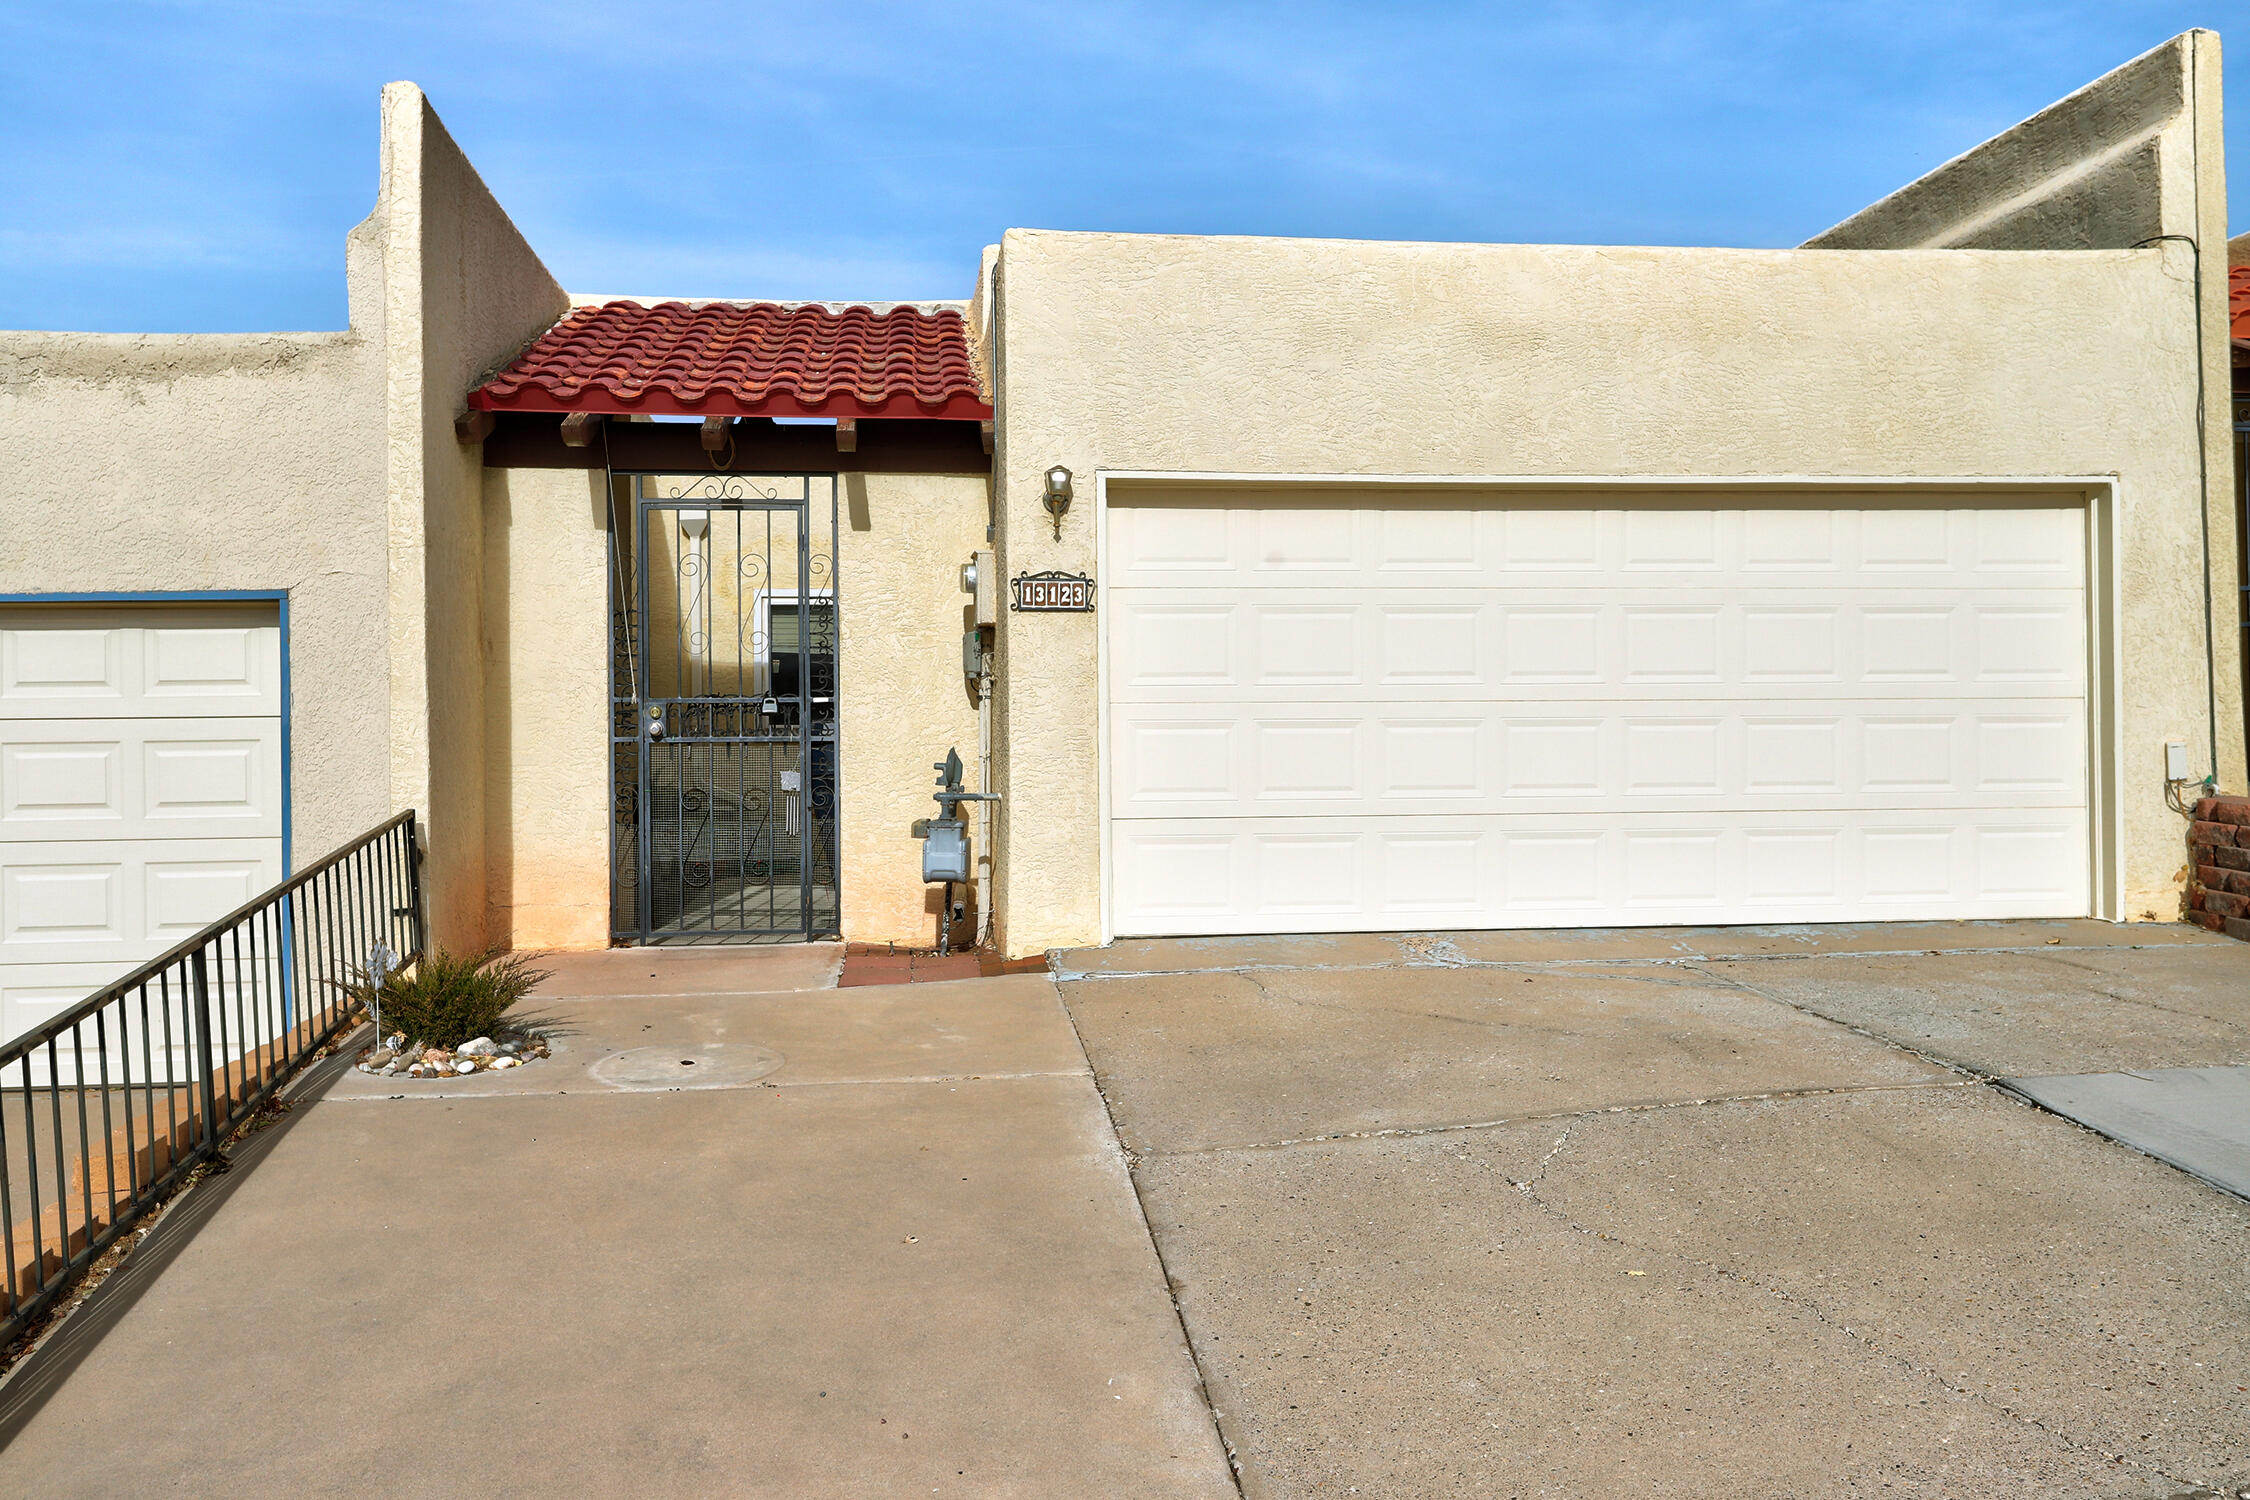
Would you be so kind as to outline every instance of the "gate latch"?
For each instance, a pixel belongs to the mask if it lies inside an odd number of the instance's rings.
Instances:
[[[646,706],[644,716],[644,732],[650,741],[662,741],[666,736],[666,719],[665,708],[662,703],[651,703]]]

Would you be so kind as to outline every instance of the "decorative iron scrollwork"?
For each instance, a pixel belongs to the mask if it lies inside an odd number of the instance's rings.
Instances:
[[[788,481],[727,474],[713,474],[700,476],[678,475],[643,476],[643,497],[649,499],[684,502],[688,506],[723,505],[732,502],[802,500],[804,487],[803,480]],[[797,494],[785,495],[784,488],[792,484]]]

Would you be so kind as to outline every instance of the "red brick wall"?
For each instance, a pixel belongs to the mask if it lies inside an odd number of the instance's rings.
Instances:
[[[2195,820],[2190,829],[2191,875],[2187,896],[2188,919],[2209,928],[2250,942],[2250,797],[2213,797],[2201,799],[2195,806]]]

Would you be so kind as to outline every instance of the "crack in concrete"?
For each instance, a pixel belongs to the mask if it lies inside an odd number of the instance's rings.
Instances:
[[[2124,995],[2100,985],[2089,985],[2089,989],[2103,998],[2117,1003],[2141,1006],[2167,1016],[2189,1017],[2232,1029],[2241,1029],[2236,1021],[2199,1010],[2175,1008],[2152,999]],[[2106,977],[2103,971],[2086,964],[2072,963],[2056,954],[2039,955],[2083,973]]]
[[[1646,1101],[1539,1112],[1491,1119],[1380,1128],[1256,1142],[1220,1143],[1176,1150],[1160,1150],[1129,1146],[1125,1148],[1133,1163],[1151,1159],[1175,1159],[1235,1152],[1263,1152],[1345,1141],[1399,1139],[1480,1131],[1558,1120],[1579,1121],[1607,1115],[1633,1114],[1767,1101],[1783,1102],[1832,1096],[1989,1086],[1994,1081],[1978,1078],[1958,1078],[1878,1084],[1849,1084],[1712,1095],[1689,1099]]]
[[[1715,983],[1840,1028],[1958,1076],[1978,1083],[1995,1084],[2001,1076],[1966,1065],[1869,1028],[1827,1013],[1805,1003],[1776,994],[1744,980],[1712,972],[1706,967],[1691,966]]]
[[[1730,1283],[1806,1313],[1818,1324],[1836,1331],[1871,1356],[1887,1361],[1914,1378],[1935,1383],[1943,1389],[2019,1425],[2031,1427],[2073,1455],[2097,1457],[2132,1468],[2169,1484],[2191,1486],[2196,1494],[2216,1493],[2198,1482],[2172,1473],[2156,1464],[2074,1438],[2039,1415],[2018,1408],[1997,1397],[1946,1378],[1940,1370],[1873,1341],[1870,1337],[1832,1315],[1819,1302],[1774,1282],[1687,1253],[1627,1239],[1581,1222],[1561,1207],[1548,1201],[1539,1191],[1555,1158],[1565,1149],[1572,1131],[1568,1128],[1524,1180],[1505,1179],[1537,1209],[1580,1236],[1704,1271]],[[1498,1170],[1489,1162],[1477,1162],[1487,1171]]]
[[[1485,1019],[1422,1009],[1373,1006],[1385,1016],[1421,1019],[1487,1031],[1517,1032],[1546,1037],[1565,1037],[1577,1034],[1566,1028],[1493,1018]],[[1269,987],[1260,973],[1244,973],[1239,975],[1254,986],[1261,997],[1274,1003],[1335,1013],[1361,1014],[1371,1007],[1345,1001],[1329,1001],[1278,993]],[[1500,1003],[1503,997],[1496,995],[1478,1003]]]

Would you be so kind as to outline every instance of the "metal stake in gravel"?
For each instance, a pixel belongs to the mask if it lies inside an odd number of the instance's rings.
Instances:
[[[398,961],[397,956],[385,943],[378,941],[370,951],[368,966],[370,981],[370,1007],[375,1036],[379,1044],[385,1035],[382,1022],[381,1001],[384,986],[390,973],[395,971]]]

